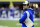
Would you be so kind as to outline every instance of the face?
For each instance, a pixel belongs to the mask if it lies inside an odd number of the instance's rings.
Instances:
[[[23,10],[27,9],[29,6],[28,7],[25,3],[23,6]]]

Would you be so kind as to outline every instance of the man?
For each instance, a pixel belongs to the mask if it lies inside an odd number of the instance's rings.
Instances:
[[[23,27],[34,27],[33,15],[34,12],[32,11],[34,10],[29,8],[29,4],[28,1],[25,1],[23,4],[23,8],[24,12],[23,15],[19,21],[20,24],[21,22],[22,26]]]
[[[2,14],[1,17],[3,18],[7,18],[6,11],[6,10],[3,6],[1,9]]]

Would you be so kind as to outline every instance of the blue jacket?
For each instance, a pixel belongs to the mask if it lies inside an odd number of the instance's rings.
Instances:
[[[22,25],[22,27],[28,27],[24,24],[26,23],[22,23],[26,20],[27,16],[27,13],[25,11],[28,11],[30,15],[30,17],[29,17],[34,24],[33,15],[34,11],[32,9],[28,9],[24,11],[23,16],[20,18],[19,23],[23,24]],[[34,27],[34,26],[35,25],[31,26]]]

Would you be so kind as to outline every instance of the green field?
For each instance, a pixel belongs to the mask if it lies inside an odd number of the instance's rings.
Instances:
[[[21,27],[21,23],[20,25],[18,21],[8,20],[0,20],[0,26],[4,26],[13,27]],[[35,21],[34,24],[35,22],[35,27],[40,27],[40,21]]]

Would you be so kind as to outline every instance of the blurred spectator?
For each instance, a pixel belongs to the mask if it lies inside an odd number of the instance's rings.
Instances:
[[[39,15],[38,4],[33,4],[33,7],[35,11],[35,17],[38,18],[39,18]]]
[[[2,14],[2,9],[0,7],[0,18]]]
[[[6,9],[3,7],[1,8],[2,12],[2,16],[0,17],[5,18],[7,17],[6,14]]]

